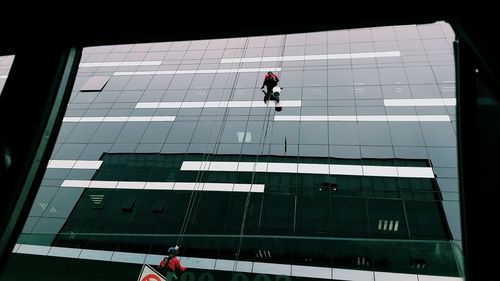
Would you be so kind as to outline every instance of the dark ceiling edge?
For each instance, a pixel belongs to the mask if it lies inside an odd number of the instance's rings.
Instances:
[[[424,24],[446,20],[450,15],[437,13],[420,15],[414,14],[402,16],[389,15],[387,11],[379,13],[373,11],[369,14],[359,13],[352,15],[318,15],[314,17],[301,15],[297,17],[293,16],[281,19],[275,23],[256,20],[256,16],[242,16],[225,18],[221,19],[216,16],[212,18],[202,17],[193,22],[189,21],[172,21],[164,20],[165,17],[155,17],[147,21],[137,22],[129,22],[122,20],[113,21],[113,18],[75,23],[64,28],[58,23],[40,23],[36,25],[21,26],[16,29],[4,29],[1,34],[0,49],[0,55],[14,54],[16,49],[38,42],[44,42],[44,44],[61,44],[81,47],[124,44],[162,42],[173,41],[198,40],[273,35],[347,29],[397,25]]]

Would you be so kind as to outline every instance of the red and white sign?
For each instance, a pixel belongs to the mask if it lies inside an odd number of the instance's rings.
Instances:
[[[138,281],[166,281],[166,279],[150,266],[146,264],[144,264],[138,279]]]

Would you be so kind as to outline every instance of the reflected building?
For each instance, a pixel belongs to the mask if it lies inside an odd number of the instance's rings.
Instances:
[[[85,48],[70,102],[45,176],[6,273],[8,277],[29,260],[41,266],[23,277],[69,278],[76,280],[137,280],[143,264],[158,264],[168,247],[177,244],[181,246],[181,262],[190,269],[181,275],[180,280],[300,280],[304,279],[359,280],[461,280],[460,236],[456,144],[453,32],[447,23],[384,27],[270,36],[94,47]],[[267,71],[278,73],[281,87],[281,111],[275,111],[275,102],[264,103],[260,86]],[[85,271],[71,271],[75,263]]]

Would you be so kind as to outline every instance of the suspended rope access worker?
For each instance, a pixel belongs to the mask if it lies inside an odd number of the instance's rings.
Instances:
[[[261,89],[263,89],[265,85],[267,88],[267,92],[263,92],[265,93],[264,102],[268,100],[275,100],[279,103],[279,97],[281,89],[278,85],[279,79],[277,75],[270,71],[265,75],[264,80]]]
[[[185,271],[186,267],[182,266],[180,263],[179,259],[176,257],[179,251],[179,246],[176,245],[175,247],[170,247],[167,252],[167,256],[164,257],[160,264],[159,268],[161,273],[165,276],[167,281],[173,281],[178,280],[176,273],[177,270],[181,271]]]

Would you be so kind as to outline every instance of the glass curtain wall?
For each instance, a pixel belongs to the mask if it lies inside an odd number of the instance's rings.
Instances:
[[[455,109],[455,79],[452,43],[454,35],[448,23],[438,22],[433,24],[383,27],[255,37],[91,47],[85,48],[68,108],[45,176],[5,276],[12,276],[26,260],[35,261],[40,267],[21,273],[24,277],[69,278],[76,280],[136,280],[148,263],[154,269],[170,246],[180,245],[181,263],[189,268],[178,276],[182,280],[273,280],[329,279],[334,280],[384,280],[388,278],[422,280],[444,276],[461,280],[461,269]],[[281,91],[279,103],[265,100],[264,76],[270,71],[278,75]],[[75,264],[87,270],[70,271]]]

